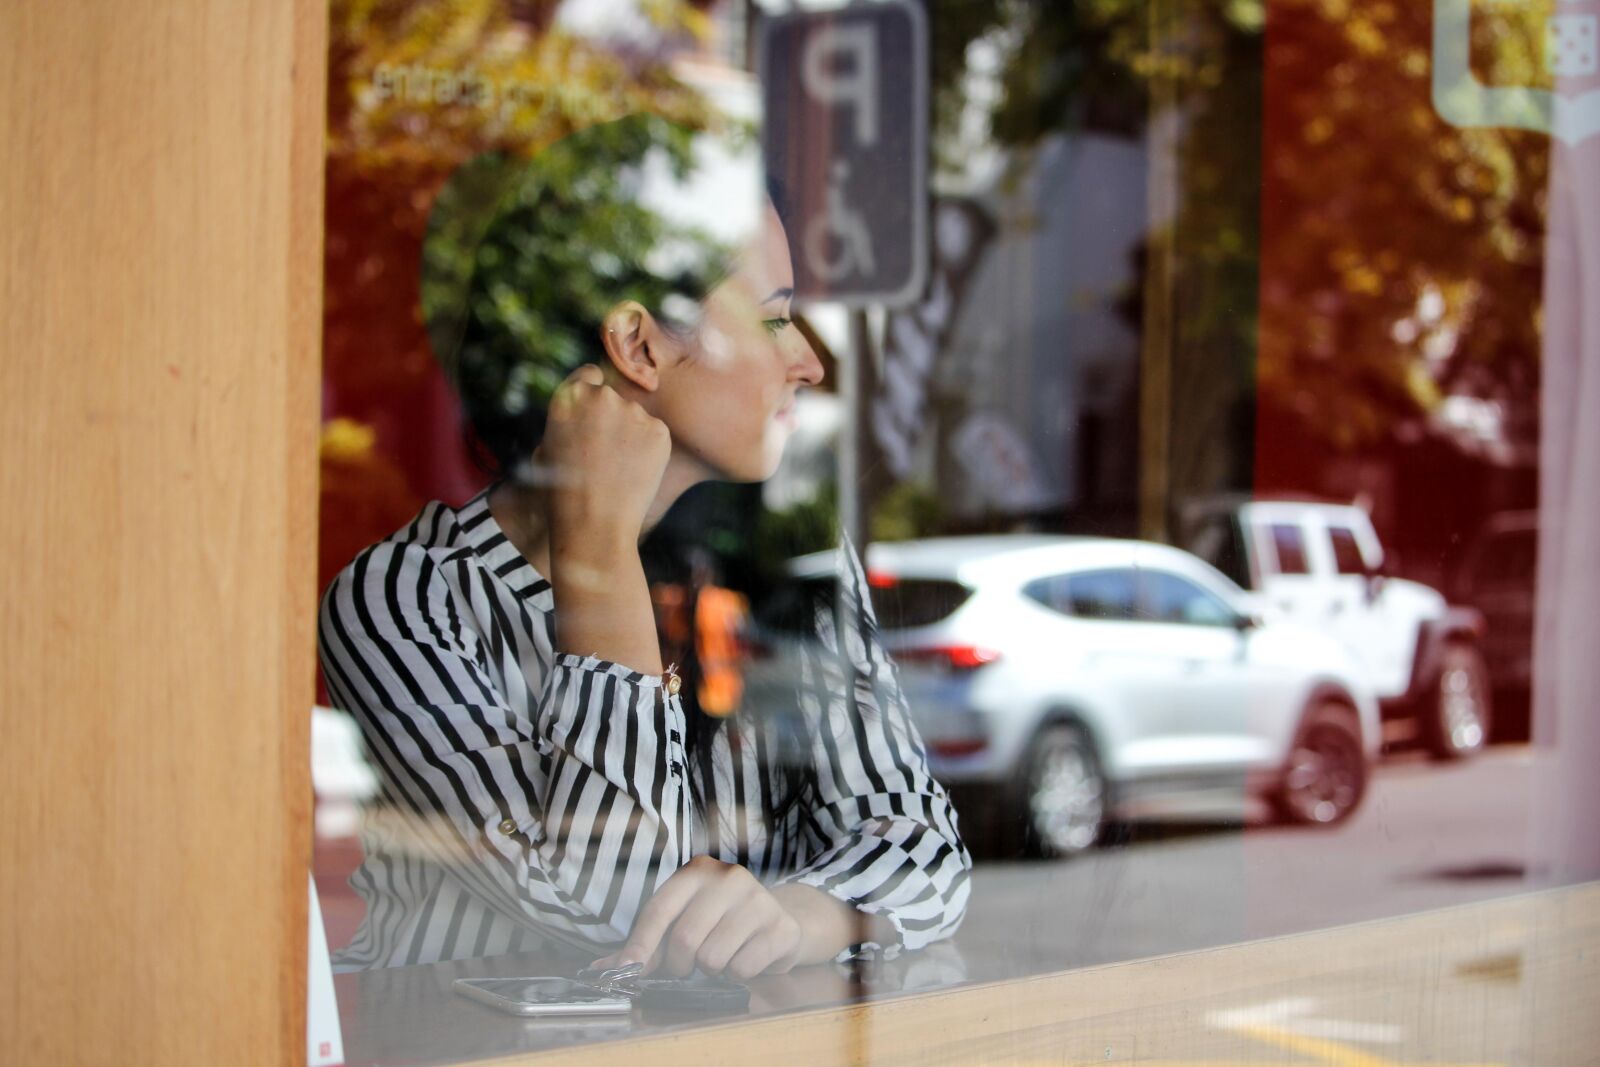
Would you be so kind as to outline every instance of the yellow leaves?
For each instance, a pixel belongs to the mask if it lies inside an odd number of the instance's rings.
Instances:
[[[1304,139],[1310,144],[1322,144],[1331,138],[1335,129],[1334,123],[1327,116],[1319,116],[1305,125],[1303,132]]]
[[[704,125],[710,110],[703,97],[674,79],[664,66],[639,70],[601,44],[555,26],[540,31],[512,17],[504,0],[459,0],[438,4],[401,3],[394,0],[340,0],[330,13],[330,87],[329,166],[351,165],[376,175],[398,168],[447,169],[483,150],[503,148],[530,153],[574,130],[634,112],[653,112],[689,126]],[[713,29],[706,16],[683,0],[649,0],[644,14],[667,31],[703,38]]]
[[[1344,273],[1341,280],[1346,291],[1360,295],[1376,295],[1382,291],[1383,277],[1378,271],[1364,265]]]
[[[1554,13],[1553,0],[1526,0],[1517,4],[1500,3],[1486,5],[1481,13],[1475,14],[1473,26],[1474,67],[1490,85],[1550,88],[1549,74],[1544,61],[1545,35],[1549,17]]]
[[[1384,290],[1384,272],[1371,264],[1361,250],[1348,245],[1341,245],[1328,256],[1328,261],[1339,276],[1339,286],[1347,293],[1353,293],[1357,296],[1376,296]]]
[[[1386,278],[1385,261],[1392,268],[1398,266],[1398,257],[1390,250],[1379,256],[1376,263],[1368,259],[1361,249],[1349,246],[1342,246],[1334,250],[1330,257],[1330,263],[1339,275],[1341,287],[1348,293],[1363,296],[1376,296],[1383,291]]]
[[[1225,9],[1225,17],[1239,29],[1252,32],[1260,30],[1265,25],[1266,13],[1263,0],[1229,0]]]
[[[641,0],[640,9],[646,20],[658,30],[669,33],[677,31],[687,32],[699,40],[704,41],[710,37],[713,24],[707,14],[678,0]]]
[[[346,417],[338,417],[323,425],[319,453],[323,463],[331,462],[350,464],[359,463],[371,455],[376,443],[376,431],[370,426]]]
[[[1431,411],[1442,400],[1442,394],[1427,365],[1421,361],[1412,361],[1406,364],[1404,376],[1404,384],[1407,392],[1422,411]]]
[[[1387,50],[1388,42],[1383,32],[1373,20],[1363,15],[1349,20],[1346,26],[1346,36],[1358,52],[1366,56],[1376,56]]]

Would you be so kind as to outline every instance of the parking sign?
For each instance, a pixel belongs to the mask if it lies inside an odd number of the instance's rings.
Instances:
[[[916,0],[876,0],[833,10],[785,15],[765,22],[759,52],[764,104],[763,157],[768,173],[781,181],[795,269],[797,296],[856,305],[902,306],[918,299],[925,284],[927,252],[927,32],[925,15]]]

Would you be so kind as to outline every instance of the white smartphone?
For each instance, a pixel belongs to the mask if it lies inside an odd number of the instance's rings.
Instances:
[[[631,1010],[631,1000],[624,996],[591,987],[563,977],[523,977],[519,978],[465,978],[455,980],[454,987],[458,993],[511,1014],[522,1016],[624,1015]]]

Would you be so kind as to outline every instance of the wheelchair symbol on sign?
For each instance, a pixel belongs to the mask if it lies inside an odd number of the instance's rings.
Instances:
[[[879,73],[877,30],[869,24],[837,26],[826,25],[810,38],[801,60],[801,82],[810,98],[830,108],[841,108],[849,115],[854,144],[869,149],[879,141]],[[834,285],[852,278],[869,279],[876,268],[872,232],[865,216],[847,202],[847,184],[850,172],[849,163],[840,159],[832,164],[821,211],[807,223],[803,247],[813,275],[825,284]]]
[[[808,263],[814,275],[825,283],[833,284],[852,276],[868,277],[876,270],[871,231],[862,213],[849,206],[845,197],[845,186],[849,173],[848,163],[839,161],[834,164],[825,197],[824,210],[810,220],[804,240]]]

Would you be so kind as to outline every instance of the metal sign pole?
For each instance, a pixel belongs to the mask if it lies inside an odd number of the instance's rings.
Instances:
[[[866,544],[867,517],[864,513],[861,466],[863,419],[867,404],[865,361],[869,355],[865,310],[855,309],[849,313],[847,338],[840,366],[839,379],[841,406],[845,414],[840,434],[838,504],[841,529],[858,549],[863,551]]]

